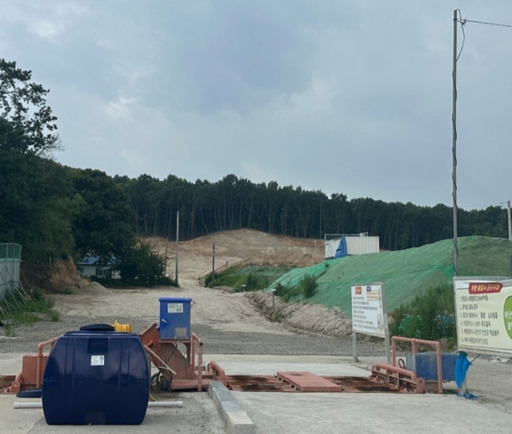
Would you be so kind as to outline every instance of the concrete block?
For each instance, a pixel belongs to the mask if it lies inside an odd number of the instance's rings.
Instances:
[[[226,434],[255,434],[255,425],[244,410],[242,410],[240,406],[229,390],[220,382],[210,382],[208,388],[208,393],[214,402],[225,425]]]

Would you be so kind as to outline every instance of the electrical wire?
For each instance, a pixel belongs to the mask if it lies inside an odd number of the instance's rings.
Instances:
[[[467,23],[479,24],[484,25],[495,26],[507,28],[512,28],[512,24],[507,24],[491,22],[474,20],[466,19],[462,19],[460,9],[456,9],[457,12],[459,16],[460,17],[455,20],[461,24],[461,29],[463,37],[463,40],[458,54],[456,57],[456,61],[458,61],[464,47],[465,41],[465,34],[464,25]]]
[[[459,17],[456,21],[460,23],[461,25],[461,29],[463,37],[461,47],[456,57],[456,60],[457,62],[463,50],[465,43],[465,38],[466,38],[465,34],[464,25],[465,25],[467,21],[466,19],[462,19],[460,9],[458,9],[456,10],[459,16]]]
[[[490,22],[480,21],[475,20],[463,19],[464,23],[469,22],[467,23],[472,23],[486,25],[503,27],[510,28],[512,28],[512,25],[510,24],[506,24]]]

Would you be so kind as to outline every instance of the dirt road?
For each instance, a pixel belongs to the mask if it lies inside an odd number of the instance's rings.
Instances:
[[[141,331],[159,320],[159,297],[188,297],[192,299],[191,314],[192,330],[204,340],[204,354],[315,355],[343,355],[347,356],[351,354],[351,338],[342,339],[330,336],[320,336],[288,329],[280,323],[267,320],[256,308],[246,294],[229,292],[201,287],[197,280],[182,278],[180,288],[172,288],[111,290],[94,283],[90,284],[71,294],[58,294],[51,296],[60,315],[60,321],[56,322],[42,321],[31,327],[26,326],[14,328],[14,337],[1,339],[0,352],[34,352],[38,343],[87,324],[98,323],[112,323],[116,320],[121,323],[130,323],[134,331]],[[361,355],[382,355],[384,350],[381,345],[361,344]]]
[[[204,340],[205,353],[218,354],[310,354],[351,355],[351,343],[347,333],[351,323],[337,311],[317,306],[301,306],[300,312],[295,312],[295,324],[305,325],[305,331],[290,330],[279,323],[268,321],[246,294],[232,293],[219,289],[204,288],[200,283],[200,278],[211,271],[213,244],[215,248],[216,269],[249,261],[254,264],[305,266],[320,262],[323,258],[323,241],[299,239],[271,235],[252,230],[235,230],[218,233],[181,243],[176,250],[176,244],[161,238],[149,238],[156,252],[167,256],[167,274],[175,274],[176,252],[179,256],[179,288],[167,287],[163,288],[111,290],[94,283],[81,282],[79,286],[72,289],[70,294],[55,294],[51,296],[60,315],[60,321],[55,323],[41,322],[31,327],[20,327],[14,330],[15,338],[2,340],[0,352],[33,351],[38,342],[57,336],[86,324],[103,322],[112,323],[116,320],[122,323],[130,323],[134,331],[139,331],[159,320],[159,297],[190,297],[192,301],[191,318],[192,330]],[[368,345],[361,348],[364,354],[382,354],[383,349],[378,346]],[[322,333],[330,336],[314,336],[306,332]],[[308,324],[308,318],[315,318],[314,324]],[[261,304],[265,296],[261,295],[257,304]],[[348,339],[337,339],[332,336],[343,336]]]

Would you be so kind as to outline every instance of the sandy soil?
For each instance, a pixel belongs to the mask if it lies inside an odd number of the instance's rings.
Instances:
[[[212,245],[215,244],[215,262],[219,267],[244,262],[302,266],[317,263],[323,259],[323,240],[303,240],[272,236],[255,231],[241,230],[212,235],[180,244],[178,251],[180,288],[170,288],[109,290],[95,283],[82,282],[72,285],[68,294],[55,294],[51,296],[62,319],[57,322],[42,321],[31,327],[14,328],[14,337],[0,336],[0,353],[34,353],[38,343],[90,323],[112,323],[116,320],[131,324],[133,331],[140,331],[159,320],[159,297],[192,297],[191,329],[204,340],[205,363],[214,358],[215,354],[339,356],[352,356],[350,322],[337,310],[303,304],[283,306],[278,298],[274,299],[274,309],[281,309],[281,318],[288,318],[285,323],[271,321],[267,318],[272,316],[272,295],[259,293],[255,294],[231,293],[225,290],[203,288],[200,278],[212,270]],[[468,377],[468,387],[483,402],[512,410],[512,364],[481,357],[474,362]],[[362,342],[358,346],[358,353],[364,363],[371,364],[375,360],[385,361],[383,344]],[[168,253],[168,274],[174,274],[176,245],[161,239],[150,239],[160,253]]]

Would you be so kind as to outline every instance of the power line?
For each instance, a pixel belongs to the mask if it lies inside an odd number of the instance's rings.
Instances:
[[[491,22],[480,21],[474,20],[465,19],[460,21],[463,24],[467,23],[465,22],[472,23],[486,25],[497,26],[501,27],[512,28],[512,25],[508,24],[497,23]]]

